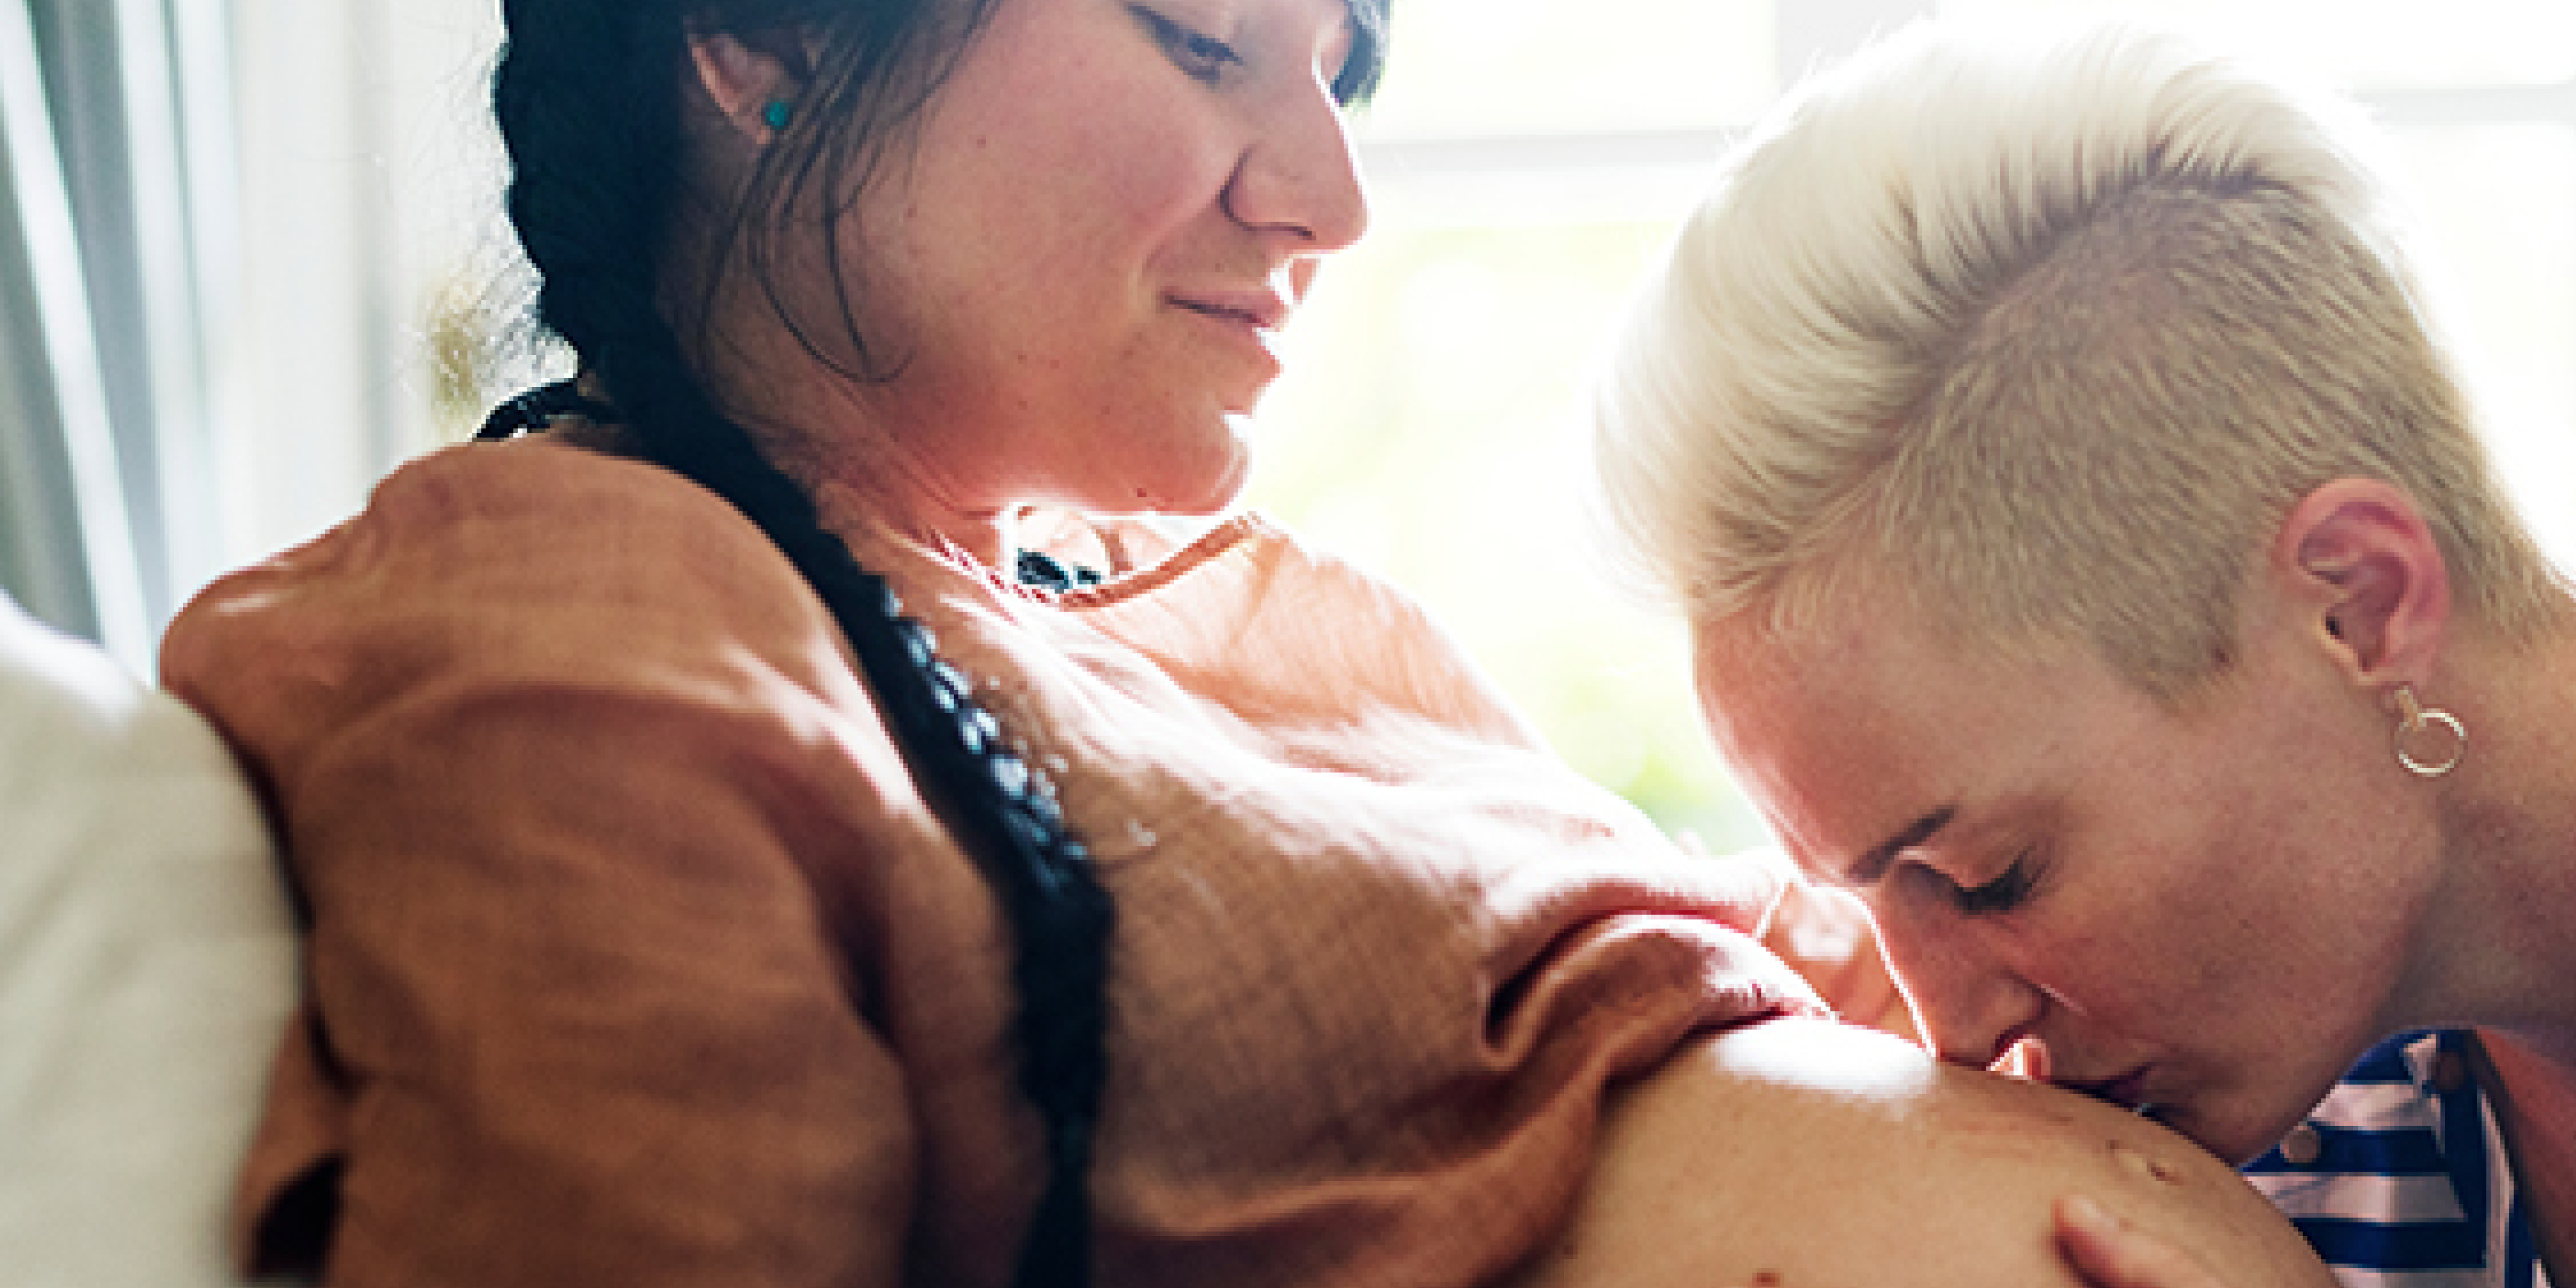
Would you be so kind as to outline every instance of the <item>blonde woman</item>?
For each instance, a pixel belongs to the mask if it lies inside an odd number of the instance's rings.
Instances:
[[[2117,26],[2022,38],[1930,26],[1903,34],[1808,87],[1728,162],[1618,354],[1602,403],[1600,455],[1614,515],[1689,616],[1707,722],[1787,847],[1814,876],[1861,892],[1937,1053],[1979,1067],[2016,1051],[2048,1080],[2156,1118],[2239,1163],[2278,1141],[2369,1047],[2402,1029],[2472,1028],[2468,1065],[2507,1142],[2519,1203],[2554,1279],[2576,1271],[2576,651],[2576,603],[2507,501],[2480,442],[2481,418],[2414,264],[2396,201],[2349,109],[2167,36]]]

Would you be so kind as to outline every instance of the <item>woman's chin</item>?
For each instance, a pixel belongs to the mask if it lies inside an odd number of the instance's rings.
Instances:
[[[1249,478],[1251,459],[1248,442],[1238,418],[1229,416],[1225,432],[1202,443],[1176,450],[1134,487],[1125,506],[1101,508],[1105,512],[1156,513],[1200,517],[1221,512],[1238,503]]]
[[[2294,1107],[2259,1107],[2239,1101],[2215,1100],[2152,1106],[2141,1111],[2144,1116],[2189,1139],[2231,1166],[2242,1167],[2263,1155],[2304,1119],[2314,1100],[2299,1101]]]

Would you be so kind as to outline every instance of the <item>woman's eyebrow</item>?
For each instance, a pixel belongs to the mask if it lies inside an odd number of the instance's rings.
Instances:
[[[1855,887],[1864,887],[1880,881],[1902,852],[1928,842],[1952,821],[1956,813],[1956,805],[1946,805],[1916,818],[1885,840],[1865,851],[1845,872],[1845,882]]]

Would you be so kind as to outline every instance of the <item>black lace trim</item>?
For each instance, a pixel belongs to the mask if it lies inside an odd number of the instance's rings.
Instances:
[[[1100,571],[1084,566],[1066,563],[1040,551],[1023,549],[1015,556],[1015,572],[1018,582],[1024,586],[1053,593],[1060,593],[1103,584],[1108,579]]]

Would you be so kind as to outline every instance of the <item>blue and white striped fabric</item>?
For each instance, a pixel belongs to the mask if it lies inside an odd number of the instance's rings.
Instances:
[[[2469,1070],[2468,1033],[2423,1030],[2393,1038],[2370,1051],[2283,1142],[2246,1169],[2246,1177],[2291,1218],[2347,1288],[2548,1288],[2514,1192],[2515,1188],[2494,1117]]]

